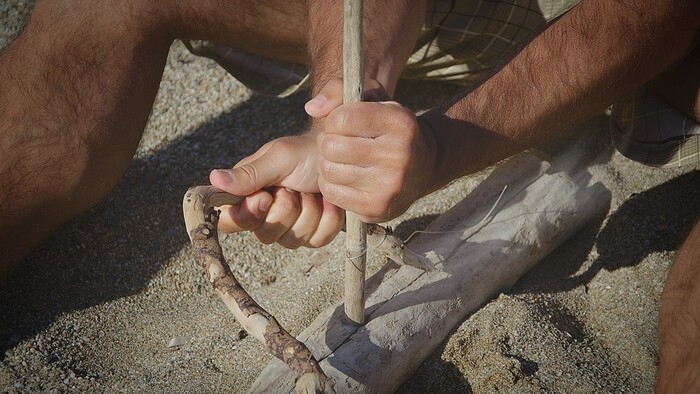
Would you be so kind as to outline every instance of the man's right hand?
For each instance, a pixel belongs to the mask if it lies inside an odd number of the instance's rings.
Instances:
[[[252,155],[242,160],[231,169],[215,170],[209,175],[212,185],[232,194],[247,197],[241,205],[223,207],[219,221],[219,230],[226,232],[251,231],[260,242],[267,244],[277,242],[286,247],[294,249],[301,246],[320,247],[330,243],[342,228],[344,214],[342,210],[325,201],[319,193],[316,169],[315,169],[317,153],[314,133],[310,132],[304,135],[284,137],[269,142]]]
[[[341,229],[344,222],[343,210],[325,201],[319,192],[317,166],[318,154],[316,138],[323,126],[325,115],[342,104],[342,81],[336,79],[323,88],[317,96],[306,104],[305,110],[314,117],[310,130],[303,135],[282,137],[267,143],[252,155],[242,160],[230,169],[219,169],[211,172],[210,181],[213,186],[232,194],[247,197],[241,205],[223,207],[219,221],[219,230],[226,232],[251,231],[257,239],[266,244],[277,242],[288,248],[325,246],[332,241]]]

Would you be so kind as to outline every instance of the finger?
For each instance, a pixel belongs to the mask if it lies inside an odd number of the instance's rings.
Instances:
[[[306,244],[313,235],[320,220],[323,209],[322,196],[317,193],[312,194],[308,193],[300,193],[301,211],[296,221],[291,228],[280,237],[277,241],[280,245],[290,249],[295,249]]]
[[[323,133],[319,133],[316,138],[318,150],[322,159],[344,164],[352,164],[364,166],[369,166],[375,163],[376,159],[377,143],[377,139],[365,138],[360,138],[343,135]],[[382,150],[382,155],[387,155],[392,153],[387,145]]]
[[[218,223],[218,227],[219,231],[230,233],[254,230],[258,228],[265,220],[268,211],[273,200],[272,195],[265,191],[260,191],[247,196],[241,205],[237,206],[226,206],[220,207],[221,210]]]
[[[263,188],[280,182],[286,173],[281,169],[287,164],[282,161],[281,155],[270,156],[270,154],[251,161],[247,161],[237,164],[233,169],[221,169],[213,170],[210,174],[210,181],[212,185],[222,190],[235,195],[245,196]]]
[[[339,106],[343,103],[343,88],[342,79],[334,78],[329,80],[317,95],[306,103],[304,108],[308,115],[315,117],[326,117],[331,111]]]
[[[282,237],[294,224],[298,218],[301,212],[301,201],[299,192],[284,188],[276,188],[272,193],[273,201],[270,207],[265,220],[253,233],[259,241],[265,244],[272,244]]]
[[[337,235],[341,231],[345,218],[345,214],[343,210],[327,201],[325,198],[322,198],[322,211],[320,219],[315,231],[311,238],[307,241],[306,246],[315,248],[322,247],[329,244]]]
[[[369,194],[361,190],[349,186],[331,183],[319,177],[319,187],[325,199],[332,204],[354,213],[358,214],[361,220],[367,223],[378,223],[376,214],[386,207],[374,207],[374,204],[368,203],[373,200]]]
[[[324,124],[325,132],[331,134],[371,138],[376,138],[390,131],[401,131],[410,129],[415,126],[415,113],[395,102],[382,102],[376,103],[364,102],[362,103],[351,103],[343,105],[333,110],[327,117]]]
[[[322,159],[319,161],[317,170],[320,176],[324,181],[335,184],[346,185],[365,190],[368,184],[376,186],[375,171],[375,167],[365,167],[348,164],[334,162]]]

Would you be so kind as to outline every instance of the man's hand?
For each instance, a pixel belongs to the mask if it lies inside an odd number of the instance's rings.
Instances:
[[[211,171],[210,178],[211,184],[234,195],[248,196],[240,206],[223,207],[219,223],[219,230],[226,232],[252,231],[259,240],[266,244],[277,242],[288,248],[296,248],[301,246],[320,247],[332,241],[342,226],[343,211],[324,201],[318,192],[317,174],[315,169],[317,153],[315,142],[315,132],[311,131],[304,135],[279,138],[266,144],[255,153],[236,164],[232,169]]]
[[[262,242],[268,244],[276,242],[288,248],[296,248],[301,246],[320,247],[330,243],[340,231],[344,222],[344,211],[319,194],[317,135],[322,133],[325,117],[342,104],[342,80],[332,79],[305,107],[306,112],[313,117],[312,127],[306,134],[279,138],[264,145],[252,155],[242,160],[231,169],[215,170],[210,174],[211,184],[231,194],[247,196],[242,205],[223,207],[218,228],[225,232],[251,231]],[[366,82],[364,100],[385,100],[389,97],[379,82],[373,80]]]
[[[342,82],[331,78],[342,76],[341,50],[342,46],[342,1],[318,1],[308,2],[308,34],[312,89],[315,96],[304,108],[314,119],[311,130],[303,136],[285,137],[269,142],[254,154],[238,163],[231,170],[214,170],[210,176],[211,184],[230,193],[247,197],[239,207],[224,207],[219,223],[220,230],[231,232],[249,230],[263,243],[278,242],[286,247],[293,248],[303,245],[317,247],[329,243],[340,230],[344,219],[343,211],[320,196],[318,186],[316,137],[322,130],[324,117],[342,103]],[[400,0],[393,0],[386,2],[379,2],[366,8],[365,52],[373,55],[365,58],[365,77],[381,81],[383,86],[392,91],[405,62],[415,44],[425,13],[426,1],[405,2]],[[383,15],[381,21],[372,22],[377,15]]]
[[[303,135],[282,137],[265,144],[254,154],[240,161],[232,169],[214,170],[210,175],[211,184],[231,194],[247,197],[240,206],[223,207],[219,223],[219,230],[226,232],[252,231],[259,240],[266,244],[277,242],[288,248],[296,248],[301,246],[320,247],[330,243],[341,229],[344,219],[344,211],[321,198],[318,186],[316,137],[322,128],[324,116],[342,103],[342,81],[334,80],[321,90],[319,94],[305,105],[307,112],[316,117],[309,131]]]
[[[340,106],[328,114],[317,112],[317,116],[327,116],[324,130],[317,135],[317,143],[320,157],[317,163],[319,188],[325,199],[331,203],[358,214],[363,221],[373,223],[388,221],[405,212],[415,200],[423,196],[429,189],[436,161],[435,139],[429,130],[422,128],[413,112],[393,101],[354,103]],[[372,97],[382,97],[377,88],[373,89]]]

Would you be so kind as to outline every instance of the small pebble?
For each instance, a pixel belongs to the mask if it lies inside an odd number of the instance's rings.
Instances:
[[[167,347],[173,350],[176,350],[181,346],[187,343],[191,340],[192,336],[178,336],[180,337],[175,337],[170,340],[167,345]]]

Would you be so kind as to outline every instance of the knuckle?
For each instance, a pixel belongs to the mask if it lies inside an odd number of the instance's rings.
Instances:
[[[266,245],[268,245],[273,244],[276,240],[273,234],[263,229],[261,229],[253,231],[253,235],[255,236],[258,241]]]
[[[282,137],[277,139],[270,142],[270,151],[275,153],[275,155],[286,155],[290,154],[293,150],[294,143],[287,137]]]
[[[395,117],[395,121],[398,128],[407,132],[413,131],[415,122],[415,115],[409,111],[404,108],[400,108],[397,112],[397,116]]]
[[[281,246],[285,247],[285,248],[294,250],[297,249],[305,244],[307,242],[303,239],[301,239],[294,237],[288,238],[290,237],[284,237],[277,241]]]
[[[319,182],[319,188],[321,193],[325,199],[332,203],[333,203],[337,200],[339,196],[338,189],[335,185],[326,181],[322,181],[324,182]]]
[[[274,202],[276,210],[282,215],[294,215],[298,216],[302,208],[299,194],[297,192],[289,191],[283,188],[279,188],[275,194],[275,198]]]
[[[318,148],[320,153],[322,157],[326,157],[330,156],[332,152],[332,148],[333,144],[331,136],[325,136],[317,142],[319,142]]]
[[[319,169],[321,173],[327,180],[331,180],[333,177],[334,171],[333,167],[334,167],[333,163],[327,160],[321,160],[319,164]]]
[[[330,131],[341,132],[346,131],[349,125],[350,119],[348,112],[344,107],[340,107],[333,111],[328,117],[326,122],[330,129]]]
[[[252,230],[258,228],[262,223],[262,219],[258,218],[252,213],[249,211],[240,209],[232,217],[232,222],[239,227],[244,230]]]
[[[323,139],[321,146],[319,148],[323,157],[330,158],[336,158],[343,155],[347,150],[345,144],[332,136],[327,136],[329,137]]]
[[[249,163],[245,163],[235,168],[240,176],[242,176],[248,180],[252,181],[253,180],[257,179],[257,171],[256,167]]]

